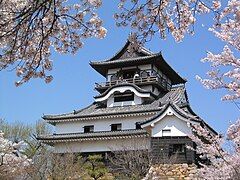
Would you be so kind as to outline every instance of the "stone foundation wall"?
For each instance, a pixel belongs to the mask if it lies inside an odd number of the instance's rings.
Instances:
[[[160,165],[155,165],[150,168],[148,173],[144,179],[142,180],[194,180],[198,179],[197,176],[197,169],[196,165],[192,164],[188,165],[189,164],[158,164]]]

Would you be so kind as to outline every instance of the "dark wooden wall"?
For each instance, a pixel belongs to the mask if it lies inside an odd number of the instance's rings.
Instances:
[[[186,145],[193,147],[196,145],[191,141],[191,139],[187,137],[152,137],[151,140],[151,156],[152,162],[153,164],[164,163],[174,163],[172,164],[181,163],[186,163],[190,164],[192,163],[196,163],[196,157],[197,159],[195,152],[187,148],[186,149]],[[176,144],[181,145],[183,144],[185,148],[184,151],[185,152],[173,152],[173,146],[176,146]]]

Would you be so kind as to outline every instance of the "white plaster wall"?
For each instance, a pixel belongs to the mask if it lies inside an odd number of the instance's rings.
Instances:
[[[108,81],[111,81],[111,76],[113,75],[107,75],[106,80],[106,81],[110,82]]]
[[[142,104],[142,98],[137,96],[138,95],[134,94],[134,101],[130,101],[118,102],[114,102],[114,95],[111,95],[107,100],[107,107],[121,106],[132,105]]]
[[[152,85],[146,85],[148,86],[143,86],[141,87],[142,89],[150,91],[155,94],[155,95],[159,95],[159,90],[156,88],[155,87],[153,92],[152,91]]]
[[[152,85],[149,85],[145,86],[140,87],[145,90],[152,91]]]
[[[112,95],[116,92],[124,93],[126,91],[130,91],[132,92],[139,97],[150,97],[150,93],[147,94],[143,93],[137,91],[134,87],[126,85],[127,86],[117,87],[116,87],[112,89],[103,97],[95,98],[95,101],[98,102],[104,101],[106,100]]]
[[[160,91],[159,93],[159,90],[156,88],[155,87],[153,92],[155,95],[159,95]]]
[[[114,102],[112,106],[109,107],[111,107],[116,106],[114,107],[122,106],[126,106],[135,105],[135,102],[133,101],[125,101],[121,102]]]
[[[132,150],[145,149],[149,149],[150,145],[150,140],[146,138],[130,138],[132,139],[128,139],[108,140],[88,141],[77,142],[59,143],[55,144],[54,148],[56,153],[73,152],[100,152],[109,151],[128,150]]]
[[[111,95],[107,100],[107,107],[113,107],[114,103],[114,95]]]
[[[173,115],[171,116],[167,115],[161,120],[155,123],[154,127],[152,129],[152,136],[155,137],[162,137],[162,130],[165,129],[170,129],[171,131],[170,136],[186,136],[192,133],[191,132],[190,127],[188,127],[187,122],[177,118],[177,117]]]
[[[79,133],[84,132],[84,131],[83,127],[86,126],[90,125],[94,125],[94,131],[110,131],[111,129],[111,124],[121,123],[122,125],[122,130],[131,129],[135,129],[136,127],[136,122],[142,121],[151,116],[139,116],[137,117],[119,118],[111,118],[105,119],[91,120],[81,121],[71,122],[67,122],[57,123],[55,127],[56,131],[57,134],[72,133]]]
[[[147,64],[145,65],[140,65],[137,67],[141,70],[147,70],[151,69],[151,64]]]
[[[137,105],[142,104],[143,98],[139,97],[135,94],[134,95],[134,104]]]

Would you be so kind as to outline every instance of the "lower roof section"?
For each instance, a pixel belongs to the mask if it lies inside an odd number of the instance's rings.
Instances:
[[[169,101],[170,101],[177,104],[178,106],[182,106],[186,104],[188,104],[188,100],[185,88],[184,86],[181,86],[177,87],[172,87],[171,91],[170,91],[157,99],[150,103],[143,104],[139,105],[126,106],[110,107],[103,107],[98,103],[94,103],[87,107],[79,110],[74,110],[73,112],[55,115],[44,115],[42,118],[48,122],[54,125],[61,122],[78,121],[98,119],[106,118],[102,116],[108,116],[106,117],[113,116],[120,116],[125,115],[123,116],[129,115],[133,116],[134,115],[140,115],[150,113],[153,115],[164,107],[162,106],[169,103]],[[192,113],[194,112],[189,112]]]
[[[88,133],[71,133],[61,134],[45,135],[39,136],[37,139],[41,142],[51,145],[56,144],[54,143],[64,142],[83,141],[89,141],[106,140],[117,139],[134,138],[145,137],[149,137],[149,134],[145,131],[147,130],[139,129],[130,129],[132,130],[113,131],[104,131]]]

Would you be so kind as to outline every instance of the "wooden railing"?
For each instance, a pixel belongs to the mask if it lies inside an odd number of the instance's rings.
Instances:
[[[164,79],[157,76],[150,76],[146,77],[141,77],[126,79],[119,79],[114,81],[110,81],[99,83],[95,83],[96,86],[95,87],[96,89],[101,88],[107,88],[111,86],[117,85],[118,84],[129,83],[138,84],[142,84],[152,82],[160,84],[164,89],[169,90],[171,89],[171,84],[170,84]]]

